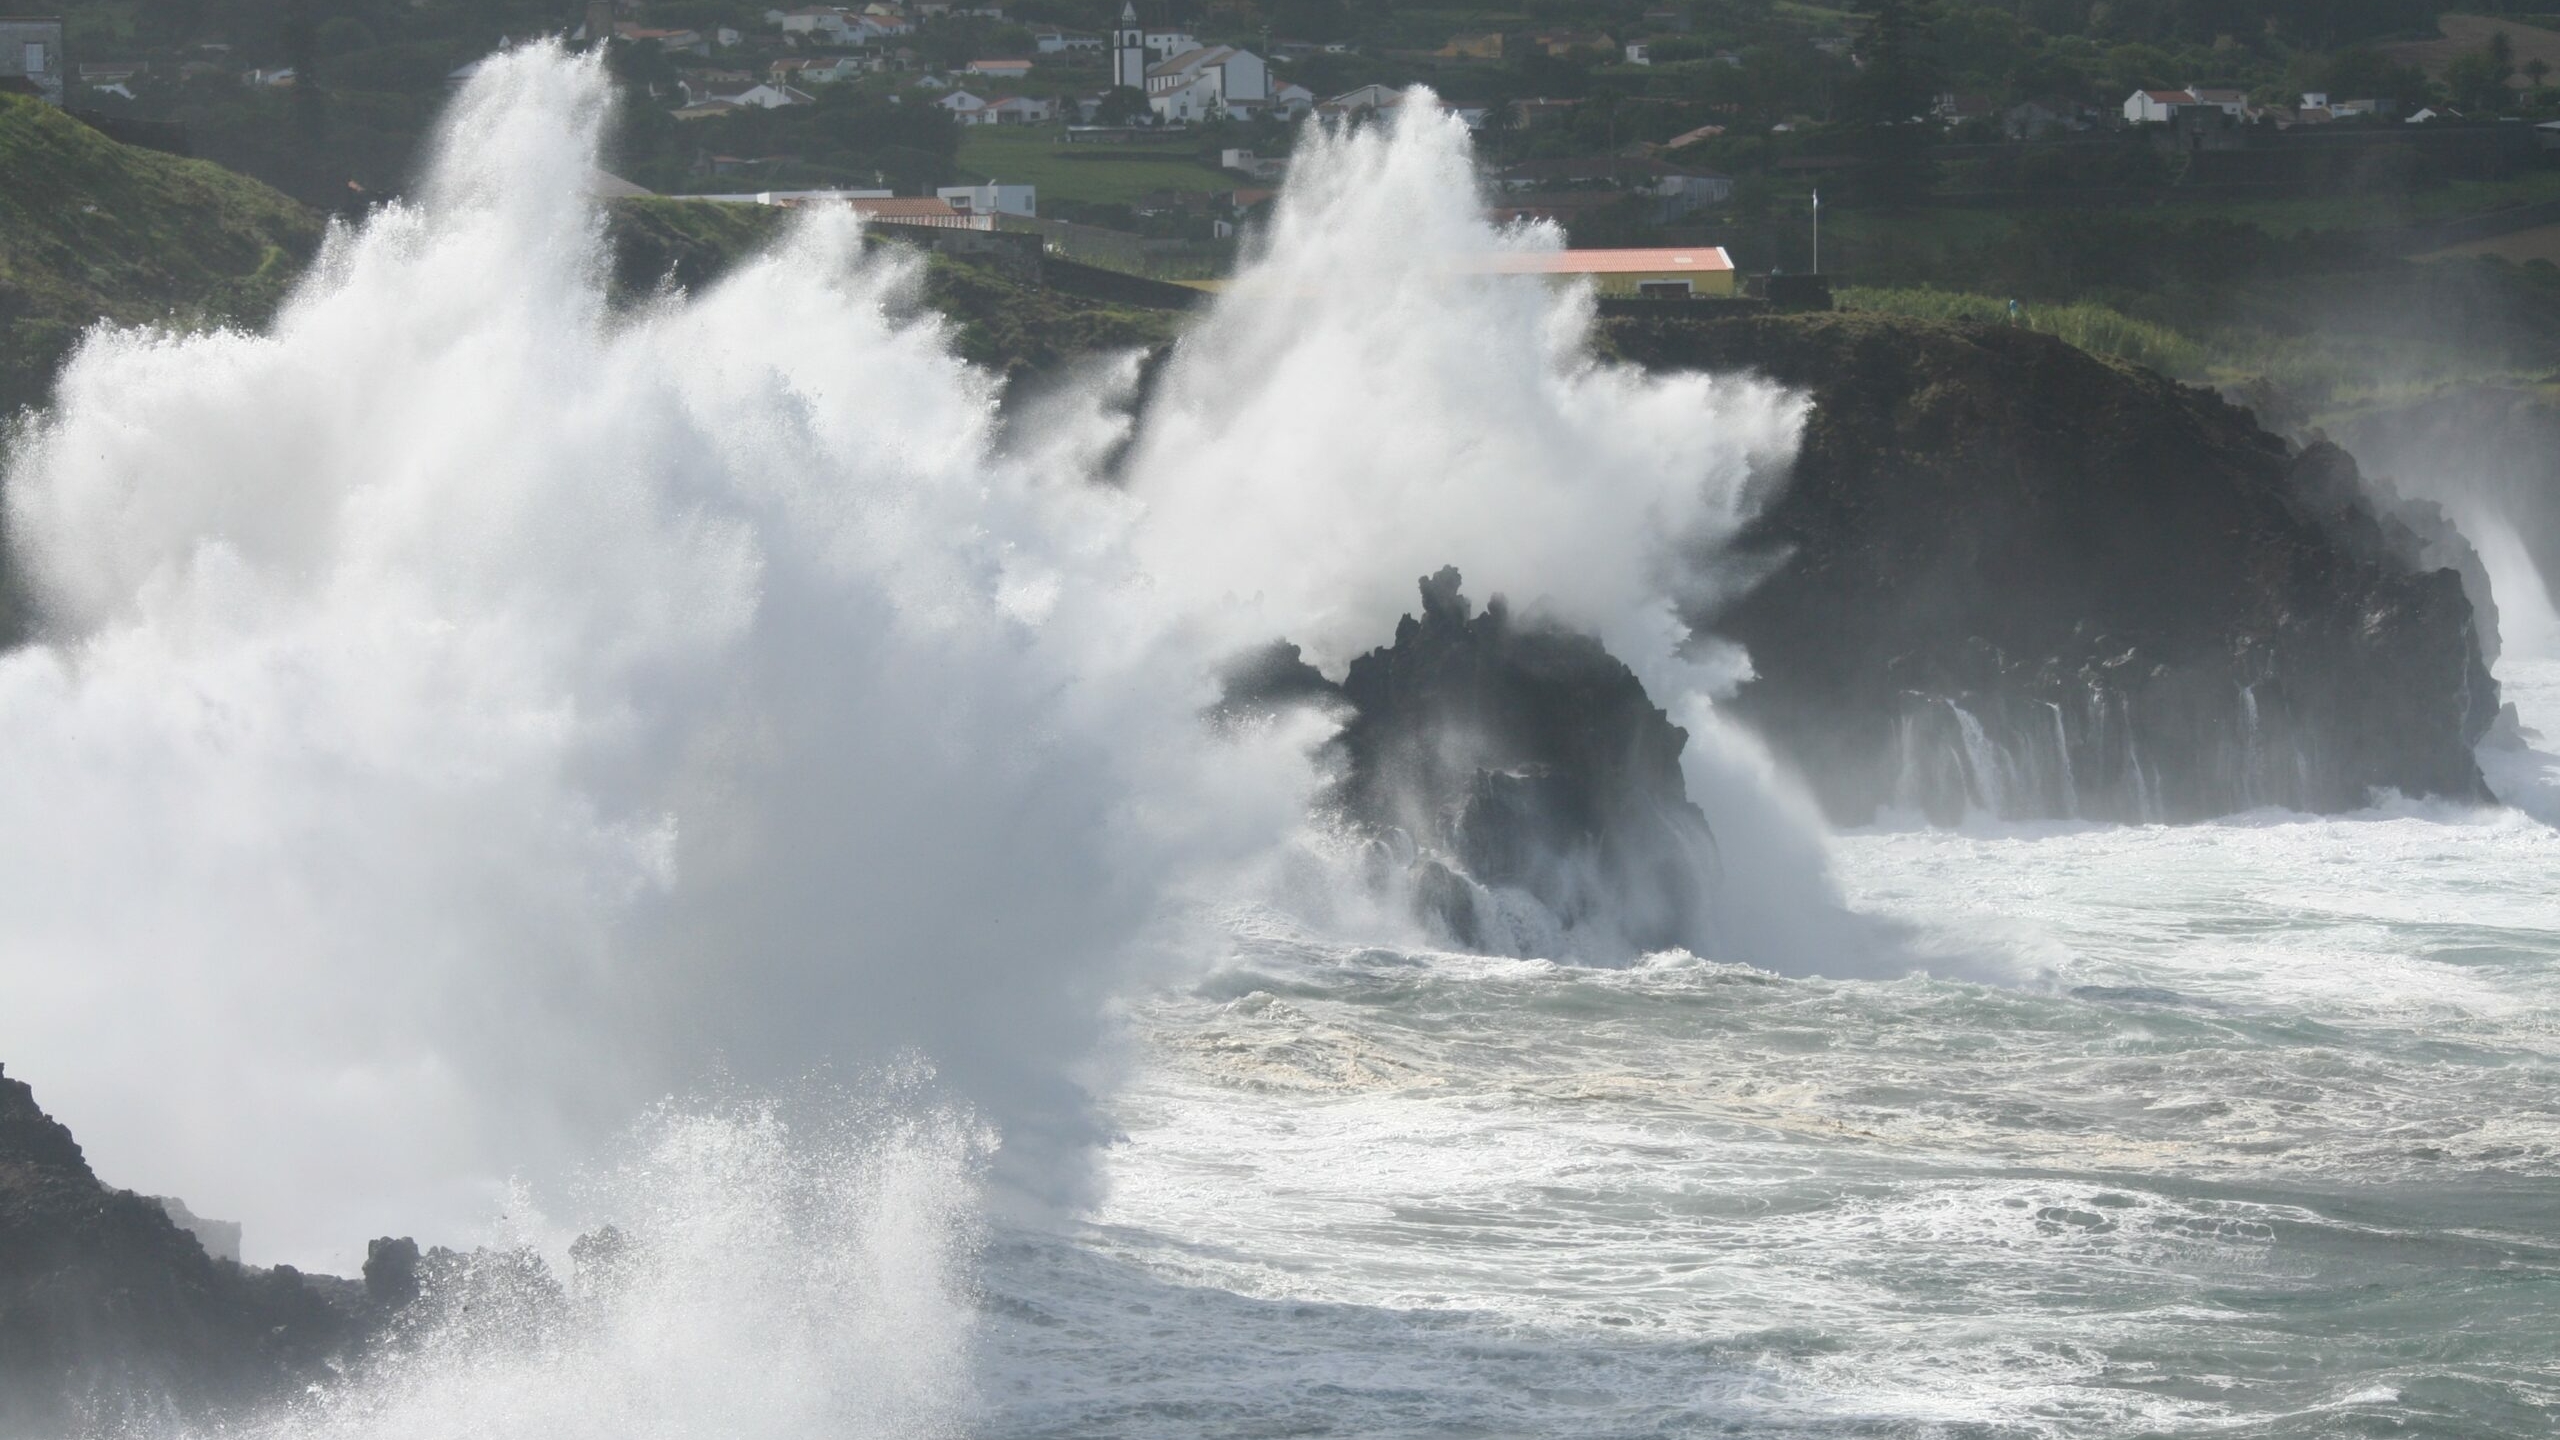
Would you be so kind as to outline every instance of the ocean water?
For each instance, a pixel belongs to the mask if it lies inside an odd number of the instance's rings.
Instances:
[[[2197,826],[1877,831],[1836,838],[1835,867],[1855,909],[1892,920],[1927,970],[1894,980],[1838,980],[1669,955],[1618,970],[1329,944],[1250,918],[1211,975],[1137,1009],[1143,1056],[1115,1105],[1107,1200],[1068,1234],[1004,1234],[987,1255],[986,1435],[2532,1436],[2560,1429],[2560,833],[2521,813],[2388,805],[2340,819],[2263,813]],[[2545,706],[2560,666],[2509,665],[2509,691]]]
[[[2024,827],[1822,835],[1711,703],[1744,658],[1690,653],[1675,605],[1748,582],[1721,549],[1793,450],[1804,401],[1747,377],[1644,375],[1591,360],[1587,304],[1448,263],[1560,240],[1485,223],[1464,128],[1432,107],[1301,146],[1266,249],[1193,328],[1136,414],[1134,360],[1014,416],[913,302],[920,267],[823,207],[720,285],[616,312],[586,182],[612,115],[601,64],[536,44],[479,67],[418,196],[340,234],[265,332],[100,329],[5,457],[10,544],[46,626],[0,665],[0,1054],[79,1135],[102,1176],[247,1224],[249,1258],[352,1272],[373,1234],[495,1248],[344,1380],[220,1433],[297,1440],[840,1440],[856,1437],[2537,1435],[2560,1409],[2560,1088],[2553,1084],[2560,772],[2541,750],[2486,757],[2511,810],[2378,805],[2334,820],[2262,813],[2185,829]],[[1694,735],[1688,780],[1722,837],[1730,953],[1610,967],[1436,953],[1311,857],[1314,723],[1229,735],[1198,723],[1220,665],[1279,634],[1330,665],[1391,635],[1418,576],[1454,562],[1479,598],[1501,591],[1599,634]],[[2509,688],[2560,734],[2560,666],[2516,663]]]

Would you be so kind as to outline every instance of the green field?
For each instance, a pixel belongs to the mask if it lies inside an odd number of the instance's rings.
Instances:
[[[2124,359],[2181,378],[2202,378],[2213,358],[2202,343],[2167,327],[2139,320],[2100,304],[2077,303],[2022,307],[2016,323],[2054,336],[2093,353]],[[1844,287],[1835,296],[1840,309],[1932,319],[2009,323],[2007,302],[2000,297],[1926,288]]]
[[[2185,331],[2131,316],[2096,303],[2024,304],[2016,323],[2057,337],[2079,348],[2148,367],[2184,381],[2246,391],[2255,383],[2271,384],[2310,403],[2309,420],[2332,425],[2370,406],[2402,403],[2451,384],[2548,385],[2550,377],[2537,369],[2517,370],[2506,355],[2478,350],[2457,338],[2395,339],[2380,364],[2356,346],[2338,344],[2334,335],[2280,335],[2238,324]],[[1915,287],[1842,287],[1835,296],[1840,309],[1936,320],[2008,324],[2007,302],[2003,297],[1923,286]]]
[[[1128,203],[1154,191],[1230,190],[1243,183],[1239,178],[1199,162],[1191,151],[1178,147],[1134,146],[1066,146],[1056,128],[980,126],[964,130],[957,160],[967,180],[1035,185],[1042,201],[1065,199],[1100,204]]]

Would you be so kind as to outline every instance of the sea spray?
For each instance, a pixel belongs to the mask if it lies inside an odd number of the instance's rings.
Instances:
[[[1747,379],[1647,372],[1590,358],[1593,311],[1587,293],[1483,273],[1498,253],[1557,244],[1553,227],[1497,228],[1485,222],[1464,125],[1417,90],[1388,126],[1304,134],[1263,249],[1180,348],[1149,410],[1131,468],[1131,490],[1150,510],[1135,545],[1150,575],[1198,608],[1239,601],[1243,615],[1300,644],[1327,672],[1391,636],[1419,577],[1453,565],[1479,594],[1506,593],[1516,610],[1536,605],[1597,635],[1663,702],[1729,678],[1738,656],[1688,663],[1673,605],[1731,584],[1734,567],[1706,564],[1782,475],[1805,417],[1802,397]]]
[[[977,1241],[977,1171],[986,1140],[964,1115],[935,1104],[916,1076],[891,1075],[861,1092],[827,1097],[815,1087],[795,1087],[799,1120],[755,1099],[659,1105],[620,1143],[620,1158],[572,1186],[593,1227],[562,1248],[557,1227],[518,1199],[507,1223],[514,1243],[430,1257],[422,1287],[346,1384],[320,1390],[249,1431],[258,1440],[308,1440],[357,1434],[371,1440],[420,1440],[499,1435],[565,1440],[660,1440],[717,1436],[727,1440],[921,1440],[960,1433],[972,1406],[968,1372],[974,1300],[966,1276]]]
[[[1713,554],[1783,466],[1802,406],[1758,383],[1642,374],[1587,358],[1588,296],[1471,274],[1470,258],[1558,237],[1483,222],[1462,126],[1418,103],[1391,126],[1308,139],[1268,248],[1183,343],[1116,485],[1094,483],[1131,425],[1111,384],[1059,398],[1040,433],[997,436],[995,381],[963,364],[912,301],[919,268],[825,208],[720,286],[616,315],[605,302],[600,214],[580,193],[610,106],[599,64],[538,45],[481,66],[459,99],[423,197],[342,232],[266,334],[100,330],[9,464],[10,531],[34,578],[46,639],[0,660],[0,862],[21,896],[0,915],[0,1051],[43,1076],[107,1173],[249,1221],[251,1256],[349,1265],[367,1235],[457,1232],[499,1201],[496,1176],[519,1170],[540,1187],[648,1100],[723,1065],[751,1085],[916,1048],[1004,1139],[992,1166],[1008,1192],[1072,1202],[1086,1193],[1110,1002],[1166,955],[1199,952],[1165,917],[1253,892],[1302,832],[1313,730],[1214,735],[1195,719],[1226,656],[1279,632],[1336,657],[1389,631],[1416,575],[1444,563],[1598,631],[1694,729],[1739,657],[1687,658],[1671,599],[1724,584]],[[1691,783],[1740,846],[1819,892],[1820,843],[1740,747],[1692,747]],[[1772,953],[1785,925],[1744,926]]]

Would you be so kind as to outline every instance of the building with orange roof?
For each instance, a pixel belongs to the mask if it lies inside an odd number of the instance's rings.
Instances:
[[[1469,267],[1480,273],[1534,275],[1567,280],[1588,277],[1602,297],[1680,299],[1706,296],[1729,297],[1737,293],[1737,275],[1728,253],[1721,247],[1508,251],[1475,258]]]

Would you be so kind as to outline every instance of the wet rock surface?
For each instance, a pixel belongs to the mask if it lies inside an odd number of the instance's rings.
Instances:
[[[1499,595],[1477,611],[1462,592],[1459,572],[1446,568],[1420,581],[1421,612],[1401,619],[1392,643],[1353,660],[1336,686],[1283,644],[1245,659],[1228,676],[1228,708],[1250,710],[1314,703],[1339,710],[1343,727],[1328,747],[1336,775],[1326,805],[1375,846],[1375,868],[1400,872],[1419,906],[1460,946],[1505,953],[1558,937],[1583,954],[1624,954],[1703,943],[1714,845],[1705,815],[1687,798],[1679,766],[1687,735],[1653,704],[1635,675],[1591,637],[1537,616],[1517,616]],[[1529,897],[1561,936],[1531,936],[1505,897]]]
[[[28,1084],[0,1073],[0,1434],[15,1436],[101,1431],[216,1415],[279,1397],[323,1375],[359,1333],[361,1318],[332,1295],[333,1282],[282,1266],[263,1270],[209,1257],[196,1237],[174,1223],[160,1201],[100,1183],[70,1131],[40,1109]]]
[[[1651,365],[1756,372],[1809,392],[1815,403],[1793,477],[1743,533],[1742,545],[1771,568],[1763,583],[1692,624],[1747,646],[1756,672],[1734,703],[1809,782],[1835,821],[1864,824],[1883,812],[2184,821],[2265,805],[2334,812],[2363,806],[2375,790],[2485,801],[2473,749],[2499,709],[2473,608],[2435,512],[2376,499],[2345,452],[2324,443],[2295,449],[2216,396],[2022,330],[1828,314],[1709,322],[1610,321],[1606,335],[1621,355]]]

